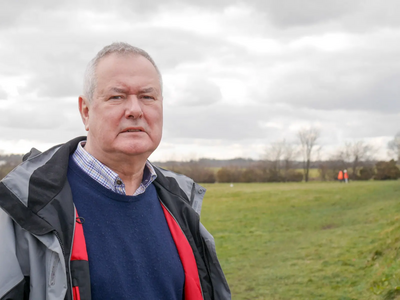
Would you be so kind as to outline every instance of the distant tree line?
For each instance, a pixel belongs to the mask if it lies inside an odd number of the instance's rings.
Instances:
[[[300,182],[304,180],[304,173],[298,169],[289,168],[278,168],[275,161],[260,161],[246,167],[239,167],[234,165],[222,167],[217,169],[203,166],[197,161],[191,161],[187,162],[171,162],[163,163],[163,167],[175,172],[187,175],[192,178],[197,182],[208,183],[230,183],[271,182]],[[351,180],[394,180],[400,178],[400,170],[393,159],[389,161],[360,161],[358,170],[356,174],[351,174]],[[316,171],[317,177],[309,177],[309,180],[330,181],[337,180],[338,171],[347,168],[343,161],[333,160],[328,161],[322,161],[318,162],[318,166],[311,169]],[[290,164],[299,164],[295,161],[289,161]]]
[[[317,128],[311,127],[298,130],[298,143],[290,142],[283,140],[272,143],[266,147],[264,160],[258,161],[239,159],[228,161],[223,161],[218,166],[217,161],[203,159],[199,161],[161,163],[166,168],[189,176],[198,182],[210,183],[217,182],[224,183],[247,182],[294,182],[314,180],[327,181],[336,180],[340,170],[347,170],[350,180],[394,180],[400,178],[400,170],[396,163],[400,163],[400,131],[388,145],[388,153],[395,158],[389,161],[375,161],[374,156],[377,149],[372,145],[362,140],[347,142],[341,147],[328,159],[323,161],[319,159],[320,153],[322,148],[318,143],[320,132]],[[316,170],[312,177],[309,170]]]

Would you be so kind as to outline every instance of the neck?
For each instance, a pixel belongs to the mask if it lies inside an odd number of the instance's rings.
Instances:
[[[118,175],[125,184],[125,191],[127,195],[133,195],[135,191],[139,188],[143,178],[143,174],[147,158],[141,155],[114,154],[111,155],[107,153],[98,153],[91,148],[87,143],[84,148],[87,152],[113,171],[118,174]]]
[[[134,193],[139,187],[142,181],[143,177],[143,173],[145,165],[146,164],[142,164],[142,167],[137,170],[137,172],[133,172],[129,169],[127,173],[125,169],[126,168],[118,169],[112,168],[108,166],[111,169],[118,174],[122,181],[124,182],[125,186],[125,191],[127,195],[133,195]]]

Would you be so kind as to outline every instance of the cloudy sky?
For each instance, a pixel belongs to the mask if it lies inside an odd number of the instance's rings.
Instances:
[[[33,146],[43,151],[49,147],[85,133],[78,111],[77,101],[82,89],[82,77],[87,62],[105,45],[118,41],[125,41],[148,51],[159,66],[164,79],[164,110],[165,120],[162,144],[152,156],[152,160],[247,157],[259,160],[268,144],[283,139],[295,142],[298,130],[310,126],[319,127],[321,134],[319,141],[326,154],[349,141],[365,140],[379,148],[377,156],[386,157],[386,143],[400,130],[400,14],[397,1],[362,0],[281,0],[229,1],[225,0],[183,1],[176,0],[54,1],[0,1],[0,153],[25,153]]]

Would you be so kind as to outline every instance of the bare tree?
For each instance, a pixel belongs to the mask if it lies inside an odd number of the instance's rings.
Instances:
[[[398,132],[394,137],[394,139],[388,142],[388,145],[389,155],[391,155],[395,156],[398,164],[400,163],[400,132]]]
[[[279,141],[271,143],[266,149],[265,154],[265,159],[270,162],[270,168],[276,170],[280,170],[281,167],[285,144],[285,140],[281,140],[283,141]]]
[[[283,164],[285,181],[288,180],[289,171],[292,169],[292,165],[294,158],[297,154],[298,151],[294,143],[292,143],[286,142],[284,139],[283,149],[282,160]]]
[[[265,153],[265,157],[267,161],[267,167],[271,176],[272,173],[274,177],[280,177],[281,161],[284,149],[284,141],[285,140],[272,143],[268,146]]]
[[[314,127],[309,127],[311,128],[304,128],[299,130],[298,133],[298,137],[300,141],[301,152],[303,157],[303,163],[304,177],[306,182],[308,182],[309,178],[309,171],[311,159],[312,159],[313,149],[316,145],[316,143],[320,135],[320,130]]]
[[[291,170],[294,157],[296,156],[297,152],[296,146],[292,143],[289,143],[285,139],[272,143],[266,148],[265,153],[265,158],[267,165],[268,172],[270,177],[277,177],[274,179],[287,181],[289,175],[289,171]]]
[[[371,160],[373,156],[374,152],[374,147],[367,143],[362,140],[358,140],[360,141],[348,142],[345,143],[345,148],[344,152],[345,160],[351,162],[352,171],[351,175],[353,179],[357,178],[359,169],[363,161]]]

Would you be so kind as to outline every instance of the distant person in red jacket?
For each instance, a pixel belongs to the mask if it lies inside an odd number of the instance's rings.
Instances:
[[[343,177],[344,179],[343,175],[343,171],[341,169],[338,174],[338,177],[337,178],[339,182],[343,182]]]
[[[348,174],[347,170],[344,170],[344,176],[343,174],[344,178],[344,182],[347,183],[348,183]]]

